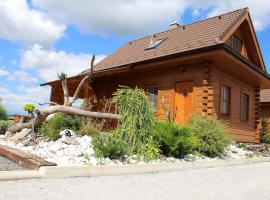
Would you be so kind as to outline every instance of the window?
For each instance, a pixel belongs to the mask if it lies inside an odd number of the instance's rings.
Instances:
[[[232,36],[232,48],[236,50],[237,52],[241,53],[242,47],[242,43],[240,39],[235,36]]]
[[[224,115],[229,116],[230,114],[230,109],[231,93],[231,88],[225,85],[222,85],[221,92],[221,114]]]
[[[243,93],[241,95],[241,120],[244,121],[248,121],[249,115],[249,96],[247,94]]]
[[[148,86],[146,90],[148,99],[151,103],[153,103],[155,110],[157,106],[157,101],[158,87],[156,86]]]
[[[166,38],[160,38],[162,39],[158,39],[154,41],[151,40],[150,44],[144,49],[147,50],[153,49],[163,42]]]

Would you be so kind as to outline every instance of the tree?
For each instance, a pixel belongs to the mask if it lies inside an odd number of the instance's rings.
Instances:
[[[0,120],[7,120],[8,116],[7,115],[7,111],[3,105],[2,103],[2,99],[0,99]]]

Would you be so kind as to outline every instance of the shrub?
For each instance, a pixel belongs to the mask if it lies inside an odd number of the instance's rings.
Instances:
[[[267,118],[262,118],[261,121],[260,137],[260,141],[261,143],[265,143],[270,144],[270,134],[269,127],[269,123]]]
[[[70,129],[74,131],[78,131],[80,129],[82,118],[79,116],[75,115],[61,114],[62,115],[62,119],[60,123],[62,131],[64,129]]]
[[[160,144],[152,137],[150,137],[147,142],[141,145],[138,151],[138,155],[143,157],[144,161],[148,162],[152,160],[158,159],[160,156],[161,152],[160,148]]]
[[[101,124],[98,123],[93,120],[85,118],[81,124],[80,130],[79,131],[80,135],[85,135],[92,136],[99,133],[100,131],[101,133],[102,126],[101,128]]]
[[[29,114],[34,112],[35,110],[35,105],[33,104],[25,104],[23,107],[24,111],[27,111]]]
[[[5,108],[1,103],[1,98],[0,101],[0,120],[7,120],[8,116],[7,117],[7,112]]]
[[[153,124],[154,107],[148,100],[146,95],[143,90],[137,88],[133,89],[126,87],[122,87],[114,93],[113,101],[117,104],[117,108],[120,115],[121,116],[119,122],[120,122],[117,128],[117,132],[126,140],[129,146],[129,154],[137,151],[139,146],[147,142],[147,138],[149,134]]]
[[[211,118],[203,117],[194,117],[191,119],[191,123],[190,125],[195,135],[198,139],[198,144],[197,148],[198,152],[202,154],[210,157],[223,156],[225,152],[225,148],[231,143],[231,140],[224,124],[223,124],[219,121]]]
[[[97,123],[89,123],[85,124],[82,124],[79,130],[80,135],[85,135],[92,136],[99,133],[101,130],[101,125]]]
[[[192,134],[192,130],[189,126],[178,125],[173,122],[163,121],[157,121],[154,126],[153,129],[152,133],[157,140],[160,141],[161,146],[160,147],[163,155],[167,156],[182,157],[188,154],[193,152],[197,145],[197,138]]]
[[[61,113],[56,113],[54,117],[47,122],[44,122],[41,127],[41,132],[49,138],[54,140],[58,138],[61,130],[68,129],[70,129],[74,131],[78,131],[80,127],[81,120],[79,116],[72,115],[68,115]]]
[[[41,126],[41,130],[42,134],[43,134],[49,138],[53,140],[56,140],[58,138],[62,127],[61,126],[61,122],[63,118],[63,114],[59,114],[61,113],[57,114],[52,118],[48,121],[43,123]]]
[[[9,122],[4,120],[0,120],[0,134],[5,134],[5,133],[7,130],[10,124]]]
[[[98,134],[93,137],[92,144],[93,144],[96,156],[105,158],[107,157],[111,159],[116,159],[121,158],[127,154],[128,148],[128,144],[121,138],[117,134],[113,133],[108,133],[104,132]]]

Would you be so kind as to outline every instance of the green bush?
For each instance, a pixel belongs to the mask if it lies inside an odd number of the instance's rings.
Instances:
[[[10,123],[9,122],[4,120],[0,120],[0,134],[5,134],[5,133],[10,125]]]
[[[93,137],[92,144],[93,144],[96,156],[104,158],[109,157],[107,158],[114,159],[118,159],[123,157],[127,154],[128,150],[128,144],[121,138],[117,134],[113,133],[110,133],[105,132],[97,134]]]
[[[61,113],[57,113],[54,117],[47,122],[44,122],[41,127],[41,132],[49,138],[55,140],[59,137],[60,131],[64,130],[65,129],[70,129],[74,131],[78,131],[80,127],[81,120],[79,116],[72,115],[68,115]]]
[[[120,115],[121,116],[119,122],[120,122],[117,128],[117,133],[121,135],[127,142],[129,146],[129,154],[134,153],[138,150],[139,146],[145,144],[148,140],[149,134],[153,124],[154,109],[153,105],[149,102],[145,93],[143,90],[137,88],[133,89],[126,87],[122,87],[114,93],[113,101],[117,104],[117,108]]]
[[[64,114],[60,114],[62,115],[62,119],[60,123],[62,131],[64,129],[69,129],[74,131],[78,131],[79,130],[81,125],[82,117],[81,117],[77,115],[72,115]]]
[[[192,153],[197,146],[197,138],[193,135],[192,130],[189,126],[178,125],[173,122],[163,121],[157,121],[154,126],[152,132],[153,136],[159,141],[161,145],[160,148],[163,155],[167,156],[182,157],[188,154]]]
[[[82,117],[81,123],[79,131],[78,131],[80,135],[85,135],[92,136],[99,133],[100,131],[101,133],[102,127],[101,123],[97,121],[90,118],[84,117]]]
[[[0,100],[0,120],[7,120],[8,117],[7,112],[5,108],[1,103],[1,98]]]
[[[147,142],[141,145],[138,151],[138,155],[143,157],[144,161],[148,162],[152,160],[158,159],[159,158],[161,154],[160,145],[153,137],[150,137]]]
[[[263,143],[270,144],[270,134],[269,127],[269,123],[267,118],[262,118],[261,121],[260,137],[260,142]]]
[[[81,125],[80,129],[79,130],[80,135],[85,135],[92,136],[99,133],[100,131],[101,133],[101,125],[96,123],[91,123],[93,124],[88,123],[90,124],[85,124]]]
[[[24,111],[27,111],[29,114],[34,112],[35,110],[35,105],[33,104],[25,104],[23,107]]]
[[[231,143],[231,140],[224,124],[217,120],[211,118],[203,117],[192,117],[190,127],[192,128],[193,132],[198,139],[198,144],[197,148],[198,152],[206,156],[213,157],[219,157],[224,155],[226,147]]]

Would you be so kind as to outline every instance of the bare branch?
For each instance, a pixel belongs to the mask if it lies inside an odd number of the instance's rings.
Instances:
[[[169,111],[166,105],[165,101],[165,97],[163,95],[162,97],[162,105],[163,109],[166,114],[168,121],[171,121],[171,111]]]
[[[50,101],[51,102],[39,103],[37,103],[41,106],[46,105],[60,105],[58,103]]]
[[[88,75],[84,77],[77,88],[75,93],[73,97],[73,99],[70,103],[69,105],[72,106],[73,103],[78,99],[80,91],[81,91],[81,89],[87,80],[89,79],[89,75]]]
[[[67,84],[67,80],[66,75],[63,76],[59,78],[65,77],[62,79],[61,78],[62,82],[62,86],[64,94],[64,105],[69,105],[69,92]]]
[[[95,53],[92,57],[91,61],[90,72],[89,74],[82,79],[77,88],[74,94],[73,99],[68,105],[72,106],[73,103],[78,99],[80,91],[81,91],[81,89],[88,79],[89,80],[91,81],[93,78],[93,72],[95,57]]]

